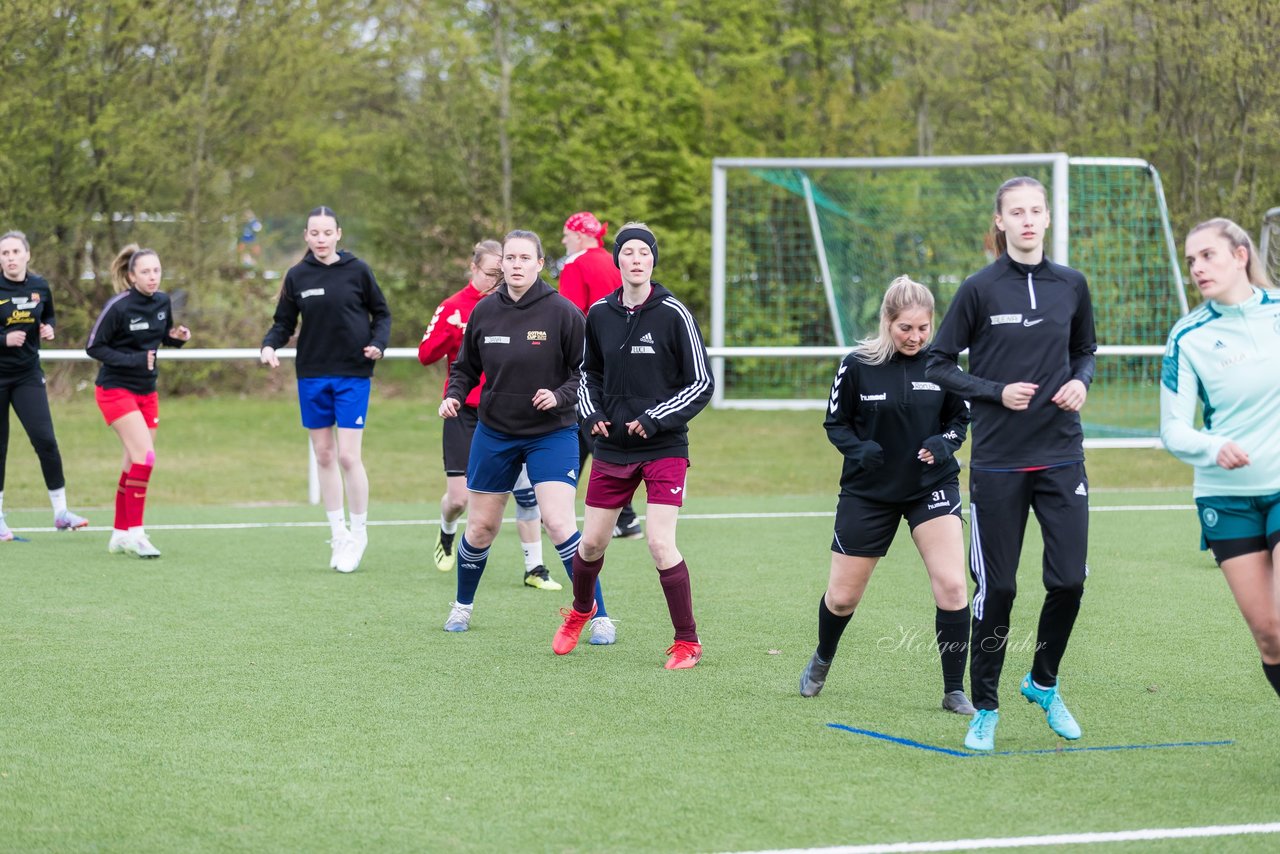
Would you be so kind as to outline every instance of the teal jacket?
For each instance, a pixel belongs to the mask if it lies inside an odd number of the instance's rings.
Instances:
[[[1254,496],[1280,492],[1280,291],[1257,288],[1246,302],[1227,306],[1210,300],[1185,315],[1171,330],[1163,359],[1161,397],[1161,439],[1174,456],[1195,467],[1194,492],[1196,496]],[[1250,465],[1226,471],[1216,464],[1217,453],[1228,440],[1236,442],[1249,455]],[[1195,419],[1198,402],[1203,408],[1203,429],[1197,429]]]

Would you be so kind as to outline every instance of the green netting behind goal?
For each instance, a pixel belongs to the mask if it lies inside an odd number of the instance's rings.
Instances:
[[[882,291],[896,275],[906,274],[930,287],[938,302],[940,320],[961,281],[993,258],[986,240],[994,191],[1005,179],[1021,173],[1039,179],[1054,194],[1052,165],[1005,165],[913,168],[730,168],[725,171],[724,346],[850,346],[875,329]],[[1106,165],[1085,161],[1069,166],[1068,262],[1088,275],[1100,345],[1163,345],[1169,327],[1184,312],[1154,173],[1139,160],[1130,165]],[[1089,437],[1141,437],[1157,435],[1159,357],[1154,355],[1099,356],[1097,376],[1085,418]],[[826,397],[836,360],[830,357],[728,358],[724,368],[724,399],[730,403],[819,399]]]

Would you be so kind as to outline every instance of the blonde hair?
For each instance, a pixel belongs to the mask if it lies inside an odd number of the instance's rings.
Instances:
[[[132,286],[128,276],[134,269],[138,258],[149,255],[158,257],[158,253],[153,249],[141,248],[136,244],[129,244],[122,249],[113,261],[111,267],[111,273],[114,290],[118,293],[126,291]]]
[[[1269,289],[1271,284],[1264,265],[1258,255],[1250,237],[1244,229],[1232,220],[1224,218],[1214,218],[1197,224],[1189,231],[1187,237],[1204,230],[1215,229],[1218,235],[1226,239],[1233,251],[1244,246],[1248,254],[1245,272],[1249,282],[1253,285]]]
[[[27,237],[22,231],[16,230],[11,230],[0,236],[0,242],[9,239],[16,239],[21,242],[28,253],[30,252],[30,246]]]
[[[486,257],[492,255],[500,259],[503,253],[502,245],[495,240],[491,239],[486,239],[475,244],[473,248],[472,264],[479,267],[481,261]]]
[[[880,310],[879,327],[877,334],[858,341],[852,352],[857,359],[865,364],[878,365],[887,362],[896,351],[891,335],[891,324],[906,311],[914,309],[926,309],[932,318],[935,307],[935,300],[928,288],[904,275],[894,278],[883,297]]]
[[[996,227],[994,216],[1002,215],[1002,205],[1004,196],[1011,190],[1023,187],[1038,189],[1045,198],[1046,211],[1048,207],[1048,192],[1041,182],[1033,178],[1025,176],[1020,176],[1005,181],[998,189],[995,196],[993,219],[989,234],[992,243],[998,257],[1007,252],[1007,238],[1005,232]]]

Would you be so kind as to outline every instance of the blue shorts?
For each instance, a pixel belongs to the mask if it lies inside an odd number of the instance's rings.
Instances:
[[[572,426],[537,436],[516,436],[495,431],[479,422],[473,436],[467,472],[467,486],[470,491],[495,494],[511,492],[515,488],[522,464],[527,466],[529,479],[533,485],[545,482],[563,482],[576,488],[579,474],[577,428]]]
[[[350,429],[363,429],[366,423],[371,385],[371,378],[347,377],[315,377],[311,378],[299,378],[297,382],[302,424],[306,429],[320,429],[335,426]]]
[[[1201,550],[1211,549],[1218,563],[1244,554],[1273,551],[1280,542],[1280,492],[1262,496],[1206,496],[1195,499],[1202,532]]]

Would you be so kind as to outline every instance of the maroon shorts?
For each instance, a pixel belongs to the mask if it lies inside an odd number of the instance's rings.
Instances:
[[[617,464],[597,459],[593,459],[586,497],[586,505],[606,509],[618,509],[630,502],[641,482],[645,484],[648,504],[661,504],[679,507],[683,504],[687,470],[690,462],[685,458],[668,457],[648,461],[626,464]]]
[[[154,392],[144,395],[137,394],[127,389],[117,388],[106,389],[95,385],[95,400],[107,424],[111,425],[122,417],[132,412],[141,412],[148,429],[158,428],[158,393]]]

